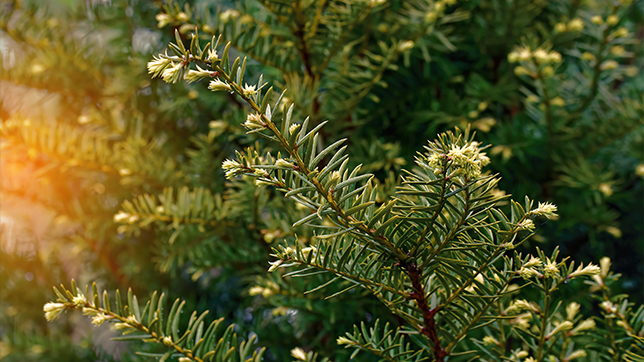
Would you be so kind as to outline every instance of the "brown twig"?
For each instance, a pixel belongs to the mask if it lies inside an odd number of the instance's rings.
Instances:
[[[411,281],[413,290],[410,296],[416,303],[422,314],[424,325],[420,332],[429,339],[433,345],[433,351],[436,362],[444,362],[444,358],[447,356],[447,352],[442,348],[440,339],[439,338],[435,319],[436,309],[431,309],[425,295],[424,289],[421,283],[421,270],[413,263],[407,263],[404,266]]]

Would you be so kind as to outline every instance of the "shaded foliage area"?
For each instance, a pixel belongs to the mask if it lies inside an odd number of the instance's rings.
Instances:
[[[133,288],[137,295],[186,299],[185,310],[210,310],[215,317],[190,321],[188,312],[177,322],[195,334],[168,358],[203,358],[218,342],[189,355],[205,334],[210,321],[223,317],[237,359],[265,347],[264,360],[348,360],[353,353],[356,360],[417,360],[473,350],[491,360],[525,357],[519,347],[531,352],[550,350],[562,360],[589,340],[602,341],[586,360],[609,358],[608,347],[618,351],[614,358],[637,358],[632,333],[618,323],[621,317],[634,332],[641,328],[641,311],[631,308],[621,292],[642,303],[643,145],[642,2],[597,3],[504,1],[332,1],[152,2],[136,1],[43,3],[25,0],[0,2],[2,47],[2,159],[1,350],[7,360],[150,360],[164,345],[108,341],[115,333],[105,326],[95,330],[70,313],[66,323],[45,324],[41,305],[56,298],[49,288],[71,278],[109,290]],[[581,302],[585,318],[596,317],[598,330],[542,343],[520,327],[529,312],[543,337],[568,318],[578,327],[582,317],[546,307],[587,297],[588,285],[566,279],[580,263],[596,262],[608,255],[619,279],[604,266],[592,289],[599,299]],[[476,186],[457,175],[437,174],[432,154],[450,154],[452,145],[491,158]],[[540,256],[539,273],[554,259],[561,271],[515,293],[503,288],[523,282],[527,253]],[[510,204],[503,195],[558,204],[558,220],[534,219],[535,230],[518,226],[536,204]],[[155,308],[169,313],[171,306],[152,301],[146,319],[130,299],[128,310],[117,310],[109,320],[133,316],[150,334]],[[521,305],[513,323],[477,324],[480,317],[493,318],[525,298],[542,309]],[[475,138],[444,138],[426,151],[427,141],[456,126],[478,132]],[[515,246],[525,257],[517,259],[502,241],[507,233],[533,237]],[[76,308],[77,287],[61,297],[66,309]],[[275,252],[288,268],[266,273]],[[80,291],[93,308],[107,308],[88,292]],[[624,348],[603,345],[617,335]],[[226,179],[233,168],[230,159],[245,166]],[[438,322],[435,335],[420,326]],[[380,235],[396,244],[393,248],[381,245]],[[555,324],[540,325],[544,312]],[[463,252],[480,241],[488,247]],[[557,250],[578,262],[564,263]],[[427,313],[439,304],[437,319]],[[452,194],[451,185],[470,195]],[[415,264],[402,255],[414,252]],[[147,70],[164,78],[151,80]],[[562,286],[550,297],[543,292]],[[297,164],[293,170],[278,160]],[[436,240],[446,244],[431,251]]]

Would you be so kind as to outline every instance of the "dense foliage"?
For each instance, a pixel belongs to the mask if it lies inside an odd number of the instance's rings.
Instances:
[[[1,0],[0,7],[2,123],[0,359],[11,361],[145,361],[154,359],[188,361],[380,360],[393,361],[644,361],[644,330],[642,240],[644,156],[643,2],[516,1],[189,1],[59,1]],[[89,286],[70,284],[49,288],[73,278]],[[89,316],[96,330],[74,308]]]

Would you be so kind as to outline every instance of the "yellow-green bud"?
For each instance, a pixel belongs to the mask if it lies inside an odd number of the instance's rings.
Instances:
[[[619,21],[619,17],[616,15],[611,15],[606,19],[606,23],[611,26],[617,24]]]
[[[247,116],[247,119],[243,126],[252,131],[252,130],[263,129],[265,128],[264,122],[262,120],[260,115],[256,113],[252,113]]]
[[[627,76],[632,77],[636,76],[638,74],[639,70],[636,66],[630,66],[625,69],[624,72]]]
[[[486,345],[500,345],[500,342],[495,338],[491,336],[487,336],[483,338],[483,343]]]
[[[172,17],[167,14],[161,13],[156,15],[156,19],[158,22],[158,28],[162,28],[169,24],[172,20]]]
[[[551,51],[548,55],[549,61],[553,63],[560,63],[562,58],[560,53],[555,51]]]
[[[190,20],[190,17],[184,12],[180,12],[176,17],[179,21],[186,22]]]
[[[257,87],[254,85],[249,85],[247,84],[243,87],[242,92],[245,97],[250,97],[256,94],[257,92],[255,88]]]
[[[617,311],[617,307],[612,303],[609,301],[605,301],[600,304],[600,305],[607,313],[611,314],[616,312]]]
[[[410,40],[406,40],[406,41],[401,42],[398,47],[398,51],[402,52],[412,48],[414,47],[414,42]]]
[[[291,350],[291,356],[298,360],[305,361],[307,360],[307,358],[306,354],[303,349],[302,349],[298,347]]]
[[[584,268],[582,263],[576,270],[567,276],[568,279],[577,277],[582,276],[599,274],[601,269],[597,266],[590,263],[589,265],[585,267]]]
[[[559,269],[558,269],[556,261],[549,261],[545,264],[544,269],[544,273],[546,277],[551,277],[558,276],[559,274]]]
[[[345,337],[338,337],[336,341],[338,345],[351,344],[352,344],[352,341]]]
[[[541,63],[546,62],[549,60],[548,54],[545,50],[541,49],[536,49],[538,50],[534,51],[533,56],[537,61]]]
[[[434,23],[437,19],[438,16],[436,12],[432,11],[429,11],[425,16],[424,20],[428,23]]]
[[[616,61],[612,60],[607,60],[602,63],[600,67],[601,70],[609,70],[616,69],[619,65]]]
[[[66,308],[65,304],[49,302],[50,303],[45,304],[43,308],[43,310],[45,313],[45,317],[47,321],[52,321],[58,318],[60,315]]]
[[[587,319],[583,321],[582,321],[574,328],[567,334],[572,335],[570,336],[575,335],[582,331],[586,330],[593,329],[595,328],[596,324],[593,319]]]
[[[624,47],[620,46],[615,46],[611,48],[611,52],[612,54],[617,56],[621,56],[625,51]]]
[[[565,101],[560,97],[556,97],[550,101],[550,104],[554,106],[560,106],[560,107],[565,105]]]
[[[212,80],[209,84],[208,88],[213,91],[232,91],[232,89],[230,85],[225,82],[224,82],[219,79]]]
[[[601,183],[599,186],[599,191],[607,197],[612,195],[613,193],[612,187],[607,183]]]
[[[564,358],[564,361],[570,361],[570,360],[582,357],[586,357],[587,355],[587,353],[583,350],[576,350]]]
[[[275,163],[275,165],[279,167],[284,168],[292,169],[294,164],[284,159],[278,159]]]
[[[584,52],[582,55],[582,59],[590,61],[594,61],[595,60],[595,56],[592,54],[588,52]]]
[[[610,35],[614,38],[625,37],[629,35],[628,29],[627,29],[623,27],[618,29]]]
[[[570,21],[567,26],[568,30],[571,31],[577,32],[582,31],[584,26],[583,21],[579,18],[575,18]]]
[[[531,95],[527,97],[526,98],[526,102],[529,103],[534,103],[539,102],[539,97],[535,95]]]
[[[516,357],[520,359],[527,357],[530,354],[526,351],[523,351],[523,350],[515,354]]]
[[[557,333],[561,331],[566,331],[572,329],[573,325],[573,323],[569,321],[565,321],[560,323],[548,334],[546,338],[549,338],[553,336]]]

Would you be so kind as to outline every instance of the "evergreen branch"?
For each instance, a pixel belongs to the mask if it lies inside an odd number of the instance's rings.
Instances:
[[[490,307],[495,303],[500,300],[503,295],[502,292],[504,290],[508,287],[512,279],[513,278],[507,278],[505,282],[497,290],[493,295],[495,297],[489,298],[485,305],[480,310],[477,314],[469,318],[469,323],[463,327],[461,331],[455,336],[454,341],[450,342],[445,348],[445,351],[449,354],[454,347],[466,336],[468,332],[474,328],[476,324],[485,314]]]
[[[552,164],[553,160],[552,155],[552,151],[554,148],[554,117],[552,109],[552,103],[553,97],[551,96],[547,86],[543,72],[536,59],[532,59],[533,63],[537,70],[537,79],[540,83],[544,98],[544,102],[546,114],[545,117],[546,129],[547,151],[547,171],[549,175],[552,171]]]
[[[417,158],[417,164],[427,172],[427,176],[414,173],[406,185],[418,185],[420,189],[409,187],[398,192],[401,197],[383,205],[374,213],[374,193],[369,181],[373,175],[359,175],[359,166],[350,173],[346,170],[347,156],[343,156],[342,139],[317,154],[318,132],[325,123],[320,124],[309,130],[307,117],[301,125],[291,123],[293,104],[284,114],[281,129],[274,123],[270,103],[273,88],[263,92],[262,77],[256,86],[241,86],[247,61],[237,58],[231,66],[228,59],[230,42],[219,59],[215,51],[218,43],[213,41],[207,57],[198,44],[187,51],[181,43],[169,45],[178,57],[162,57],[149,64],[150,72],[156,75],[163,73],[164,80],[171,82],[178,80],[187,69],[186,77],[192,80],[217,77],[209,86],[214,90],[223,90],[235,93],[249,105],[252,111],[244,125],[249,132],[279,143],[288,154],[287,160],[279,156],[276,161],[269,155],[263,159],[249,154],[247,158],[238,153],[238,161],[225,161],[223,167],[228,178],[244,174],[255,177],[257,185],[274,185],[300,203],[317,211],[296,222],[294,227],[331,214],[337,233],[319,236],[333,239],[332,243],[318,242],[318,247],[302,249],[297,242],[294,250],[289,247],[277,252],[278,259],[269,270],[298,264],[334,273],[337,277],[311,290],[315,291],[342,277],[367,288],[381,300],[389,299],[380,291],[395,295],[391,290],[411,288],[410,296],[422,318],[422,326],[418,325],[411,314],[393,306],[394,302],[385,303],[395,313],[407,320],[427,338],[436,362],[443,362],[449,354],[442,345],[436,320],[437,308],[431,308],[423,283],[425,265],[453,260],[464,269],[450,268],[458,277],[445,273],[434,273],[445,293],[463,277],[471,283],[480,274],[468,272],[476,268],[463,261],[445,258],[444,251],[462,231],[488,226],[479,215],[486,211],[493,225],[498,224],[503,228],[497,234],[505,234],[504,247],[509,247],[508,239],[517,237],[513,231],[534,228],[531,220],[526,220],[526,211],[513,202],[511,220],[492,206],[498,199],[486,195],[498,181],[493,177],[481,178],[481,168],[490,161],[474,141],[460,132],[443,134],[426,148],[430,153]],[[430,220],[421,233],[422,239],[410,245],[417,251],[430,232],[438,242],[420,267],[415,263],[418,256],[405,253],[405,245],[419,227],[418,223]],[[391,263],[392,258],[409,281],[395,274],[389,275],[389,283],[400,283],[397,287],[373,281],[383,274],[385,264],[379,265],[379,260]],[[479,311],[469,323],[463,323],[468,331],[482,316],[493,301],[486,301],[480,308],[460,294],[468,287],[462,287],[450,302],[458,298]],[[464,259],[472,258],[487,267],[500,254],[497,248],[491,259],[481,251],[478,256],[463,248],[449,251],[458,254]],[[370,257],[362,260],[364,253],[375,255],[369,265],[377,270],[376,274],[359,277],[352,272],[355,267],[364,265]],[[201,62],[211,67],[215,72],[189,70],[190,62]],[[353,240],[363,240],[356,249],[343,242],[343,234],[351,235]],[[401,211],[410,208],[411,213],[398,212],[387,218],[399,199]],[[315,166],[325,157],[335,153],[321,171]],[[429,218],[410,216],[415,212],[430,212]],[[405,47],[389,48],[390,55],[403,51]],[[287,275],[306,275],[308,268]],[[272,109],[278,109],[283,93]],[[368,180],[363,186],[358,186],[362,180]],[[433,187],[441,184],[439,192]],[[526,210],[531,203],[526,199]],[[376,253],[370,252],[370,245]],[[478,295],[484,299],[490,296]]]
[[[367,15],[371,12],[371,6],[367,6],[360,12],[358,16],[353,17],[353,21],[349,25],[341,34],[339,38],[335,41],[332,47],[330,48],[329,53],[321,65],[314,70],[318,74],[323,74],[326,70],[330,63],[335,57],[335,56],[346,43],[351,33],[360,22],[365,19]]]
[[[253,18],[253,24],[259,30],[251,29],[246,30],[238,37],[228,36],[225,27],[219,29],[222,38],[234,44],[236,48],[242,51],[252,59],[268,67],[274,68],[285,74],[293,71],[294,65],[287,63],[288,57],[278,58],[279,54],[273,54],[274,57],[271,57],[270,49],[265,53],[258,51],[266,40],[270,36],[263,36],[262,31],[269,28],[268,24],[257,20]],[[215,35],[217,30],[207,27],[202,25],[203,32],[211,37]],[[243,41],[248,37],[254,36],[251,34],[256,34],[250,45],[244,45]],[[198,22],[202,19],[194,19]]]
[[[382,266],[372,262],[368,257],[362,261],[357,258],[352,258],[350,266],[348,262],[351,258],[347,255],[352,252],[352,248],[343,251],[341,246],[336,246],[340,241],[334,241],[332,245],[319,245],[315,248],[311,247],[304,249],[297,248],[295,251],[289,248],[285,249],[278,253],[278,257],[286,262],[308,267],[313,267],[317,269],[332,273],[352,282],[365,286],[369,286],[371,290],[384,290],[396,295],[406,298],[409,296],[406,293],[394,287],[375,281],[378,279],[388,280],[390,277],[378,277],[383,270]],[[285,275],[294,277],[303,276],[307,269],[291,272]],[[354,269],[365,277],[353,274]],[[364,252],[358,252],[357,255],[362,255]],[[331,267],[332,263],[336,265],[336,268]],[[364,246],[362,250],[367,250]]]
[[[16,116],[4,122],[1,130],[2,136],[10,140],[14,145],[25,145],[49,157],[53,167],[77,167],[119,176],[131,183],[136,181],[161,189],[167,182],[172,183],[178,181],[182,174],[176,172],[176,165],[173,160],[151,155],[157,145],[156,140],[147,141],[133,138],[124,139],[119,137],[116,141],[107,136],[95,131],[87,130],[60,122],[49,123],[28,119],[20,119]]]
[[[367,329],[363,322],[359,328],[355,325],[353,334],[347,332],[345,337],[339,337],[337,341],[339,345],[345,345],[345,348],[356,348],[351,357],[353,359],[359,351],[363,350],[373,354],[388,362],[417,362],[429,360],[429,357],[424,355],[423,350],[416,350],[408,343],[405,340],[404,334],[399,331],[395,331],[390,328],[389,323],[386,323],[384,327],[380,327],[380,321],[378,318],[372,328]]]
[[[604,59],[604,51],[609,42],[608,37],[611,28],[610,26],[606,26],[602,33],[595,64],[592,70],[593,75],[590,87],[590,92],[582,101],[578,107],[569,113],[567,123],[581,116],[583,112],[587,109],[598,94],[600,76],[602,72],[601,66]],[[610,15],[615,15],[619,7],[620,6],[614,6]]]
[[[110,303],[107,291],[100,295],[95,282],[90,291],[88,285],[83,295],[73,279],[69,290],[61,285],[61,290],[54,287],[58,300],[47,304],[43,307],[47,321],[54,321],[67,309],[80,309],[84,314],[92,317],[92,323],[99,326],[106,322],[113,323],[114,328],[121,330],[125,337],[117,338],[119,340],[141,340],[147,343],[158,343],[170,349],[165,353],[151,354],[164,362],[177,353],[181,356],[178,361],[185,362],[193,361],[198,362],[222,361],[260,362],[265,349],[251,352],[254,337],[238,343],[236,335],[233,331],[235,325],[231,325],[222,333],[221,329],[223,318],[215,320],[206,327],[205,318],[208,312],[197,315],[196,311],[192,313],[184,333],[180,336],[179,328],[181,313],[186,302],[176,299],[166,320],[162,312],[166,295],[155,292],[142,309],[136,297],[129,289],[127,296],[127,304],[123,304],[118,289],[116,293],[116,309],[112,311],[114,305]]]
[[[327,0],[322,0],[317,2],[317,9],[314,16],[313,21],[308,32],[305,36],[304,40],[306,40],[314,37],[317,33],[318,25],[319,27],[322,17],[322,13],[326,6],[327,6],[326,1]]]
[[[271,131],[275,135],[276,139],[295,161],[294,171],[309,181],[315,187],[317,192],[324,198],[326,203],[343,222],[345,227],[355,226],[363,234],[367,235],[374,242],[388,249],[400,259],[405,259],[406,255],[395,247],[391,242],[385,238],[374,234],[375,231],[369,229],[361,222],[354,217],[347,214],[345,210],[341,208],[333,196],[333,192],[325,188],[320,181],[304,162],[298,151],[304,138],[305,127],[303,125],[300,140],[291,145],[277,127],[254,100],[244,94],[241,86],[233,81],[232,78],[225,73],[224,69],[217,65],[213,65],[215,69],[231,88],[236,93],[247,102],[253,111],[257,112],[262,122],[262,127]]]
[[[436,307],[439,311],[447,307],[450,303],[461,295],[466,289],[470,287],[475,280],[477,276],[484,272],[501,254],[509,249],[508,244],[509,238],[514,236],[520,230],[520,226],[527,218],[525,211],[521,218],[495,250],[476,270],[471,276],[471,277],[464,281],[458,289],[451,294],[449,298]],[[511,248],[515,248],[514,244]]]
[[[436,323],[435,315],[437,311],[436,309],[430,309],[426,294],[420,281],[421,279],[421,271],[417,268],[415,264],[406,264],[405,267],[411,281],[413,290],[411,297],[415,300],[418,307],[422,312],[422,316],[424,324],[420,331],[424,335],[430,340],[432,344],[433,354],[436,362],[443,362],[448,353],[441,345],[441,342],[438,335],[438,330]]]
[[[295,22],[294,35],[297,41],[297,48],[300,53],[306,72],[309,77],[314,78],[315,76],[311,62],[311,56],[310,56],[306,41],[305,26],[305,21],[304,14],[301,8],[301,1],[298,0],[293,3],[293,8],[295,15]]]
[[[131,224],[138,221],[141,228],[153,222],[172,223],[175,228],[185,224],[194,224],[202,226],[211,226],[226,227],[226,222],[223,218],[227,211],[219,194],[212,195],[210,190],[199,187],[191,191],[188,187],[184,187],[179,190],[175,198],[173,188],[165,188],[157,203],[157,198],[153,195],[146,194],[138,196],[131,201],[124,201],[120,212],[113,217],[116,222]]]

